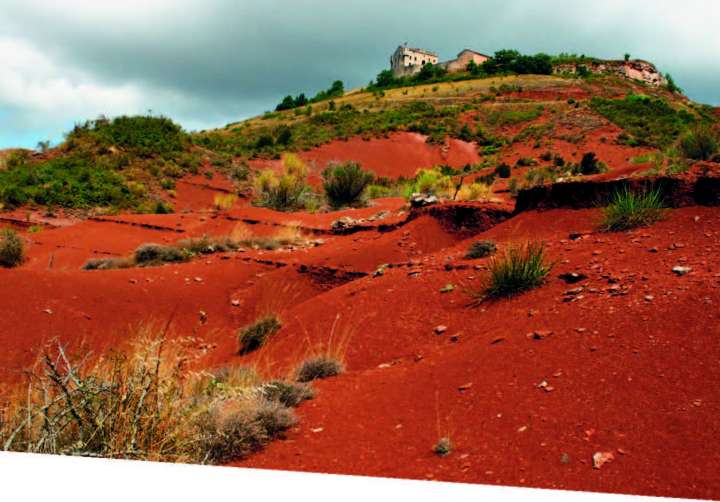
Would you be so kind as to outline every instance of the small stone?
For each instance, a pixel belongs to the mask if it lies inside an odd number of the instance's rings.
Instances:
[[[653,253],[657,253],[658,252],[658,248],[656,247],[651,247],[650,249],[649,247],[649,252]]]
[[[195,278],[194,276],[194,281],[197,282],[202,282],[203,279],[200,277],[196,276]]]
[[[553,386],[549,385],[547,381],[542,381],[541,383],[537,385],[537,388],[541,389],[549,393],[556,389]]]
[[[645,301],[650,302],[654,300],[654,296],[652,295],[646,295],[644,298]]]
[[[460,337],[458,334],[454,334],[449,337],[450,342],[451,342],[455,343],[459,341]]]
[[[448,330],[447,326],[443,325],[439,325],[434,328],[434,332],[439,335],[444,333]]]
[[[560,460],[561,463],[567,465],[565,464],[569,464],[570,460],[570,458],[568,454],[566,453],[562,453]]]
[[[604,464],[612,462],[615,458],[613,452],[597,452],[592,456],[593,462],[593,469],[600,469]]]
[[[241,306],[240,305],[240,300],[234,299],[231,301],[231,305],[235,307]]]
[[[455,288],[453,284],[449,283],[444,286],[444,287],[440,289],[440,293],[445,293],[452,292]]]
[[[528,339],[540,340],[544,339],[554,334],[553,331],[547,330],[537,330],[526,335]]]
[[[322,432],[325,429],[322,427],[316,427],[318,428],[313,428],[312,427],[311,432],[316,433]]]
[[[575,328],[575,331],[579,333],[583,333],[587,331],[587,329],[582,327],[579,327]]]
[[[458,390],[462,392],[470,389],[471,387],[472,389],[472,382],[470,382],[459,386],[458,389]]]
[[[495,337],[490,343],[492,345],[500,343],[506,340],[506,338],[502,336],[497,336],[499,337]]]
[[[47,308],[43,310],[43,312],[50,315],[54,313],[53,312],[50,308]]]
[[[672,272],[679,276],[681,276],[685,275],[691,271],[692,270],[690,267],[684,266],[676,266],[672,268]]]
[[[557,276],[568,284],[574,284],[581,281],[587,279],[587,275],[579,273],[573,272],[561,274]]]

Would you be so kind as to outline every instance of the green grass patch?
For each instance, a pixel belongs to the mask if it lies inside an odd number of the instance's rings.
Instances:
[[[603,210],[602,228],[606,231],[621,231],[652,224],[660,220],[663,216],[664,211],[661,193],[658,189],[651,190],[640,193],[636,193],[625,187],[614,192],[609,205]]]
[[[677,110],[664,100],[643,95],[630,95],[622,99],[612,99],[594,98],[589,102],[592,109],[623,129],[632,136],[624,139],[631,146],[648,145],[662,148],[670,145],[696,121],[696,116],[685,110]]]
[[[470,292],[471,296],[477,304],[487,299],[496,299],[512,297],[542,285],[553,267],[553,263],[547,259],[544,243],[529,243],[519,246],[511,246],[502,255],[492,259],[490,265],[490,276],[484,289]]]

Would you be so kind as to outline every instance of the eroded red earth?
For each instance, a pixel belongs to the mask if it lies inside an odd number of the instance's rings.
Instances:
[[[45,343],[54,338],[98,352],[122,346],[135,324],[172,319],[173,334],[195,334],[207,368],[254,363],[269,375],[287,375],[306,355],[330,349],[342,352],[348,369],[343,375],[316,383],[318,396],[298,407],[299,425],[263,451],[234,465],[267,468],[655,495],[720,498],[719,450],[720,378],[720,210],[696,204],[667,211],[666,219],[650,227],[619,233],[598,232],[599,209],[527,211],[512,215],[513,204],[449,203],[412,213],[401,199],[376,200],[371,207],[332,213],[279,213],[238,201],[230,211],[213,210],[213,197],[227,189],[222,180],[209,183],[198,177],[178,182],[176,214],[107,216],[86,220],[8,213],[2,224],[17,226],[28,243],[28,261],[17,269],[0,270],[0,380],[15,381]],[[142,242],[170,243],[189,236],[227,235],[238,229],[265,236],[295,226],[320,243],[313,247],[207,255],[184,264],[102,271],[80,270],[88,258],[129,255]],[[467,245],[479,238],[495,240],[501,250],[516,242],[544,240],[555,266],[546,285],[513,299],[470,307],[467,291],[479,288],[487,273],[488,259],[464,260]],[[408,135],[389,139],[331,144],[303,155],[320,163],[345,155],[386,176],[408,175],[426,163],[472,161],[474,155],[454,145],[445,159],[437,148],[412,143],[417,158],[408,154]],[[235,333],[266,310],[278,311],[284,326],[260,352],[238,357]],[[604,147],[618,131],[606,130],[586,139],[607,163],[628,166],[629,152]],[[331,222],[344,215],[371,220],[363,230],[338,236],[330,231]],[[442,436],[449,436],[455,448],[447,457],[437,457],[431,449]],[[568,285],[557,276],[566,272],[585,273],[586,280]],[[611,453],[614,461],[593,469],[593,454]],[[671,270],[678,264],[692,269],[681,277]],[[448,329],[438,336],[433,329],[441,324]],[[29,232],[28,221],[43,227]],[[372,275],[384,263],[384,274]]]

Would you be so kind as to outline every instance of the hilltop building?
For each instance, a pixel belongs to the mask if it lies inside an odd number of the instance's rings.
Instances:
[[[465,49],[458,54],[456,58],[445,62],[440,62],[437,54],[433,52],[423,49],[407,47],[406,43],[397,48],[390,58],[391,69],[395,77],[400,77],[415,74],[419,72],[423,65],[429,63],[443,67],[449,72],[455,72],[464,71],[469,63],[472,61],[479,65],[491,57],[470,49]]]

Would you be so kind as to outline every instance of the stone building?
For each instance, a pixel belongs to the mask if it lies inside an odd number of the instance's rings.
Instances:
[[[423,66],[428,63],[441,66],[449,72],[454,72],[465,71],[468,64],[472,61],[479,65],[491,57],[469,49],[465,49],[458,54],[456,58],[445,62],[440,62],[437,54],[427,50],[416,48],[411,48],[404,44],[397,48],[390,58],[390,63],[392,71],[395,77],[399,77],[411,75],[418,73]]]
[[[423,65],[429,63],[434,64],[438,64],[439,59],[436,53],[422,49],[407,47],[407,44],[403,44],[396,49],[390,59],[391,68],[395,77],[400,77],[414,74],[420,71]]]
[[[491,58],[489,56],[470,49],[464,49],[457,55],[456,59],[440,63],[440,66],[444,67],[449,72],[456,72],[465,71],[468,64],[472,61],[479,65]]]

